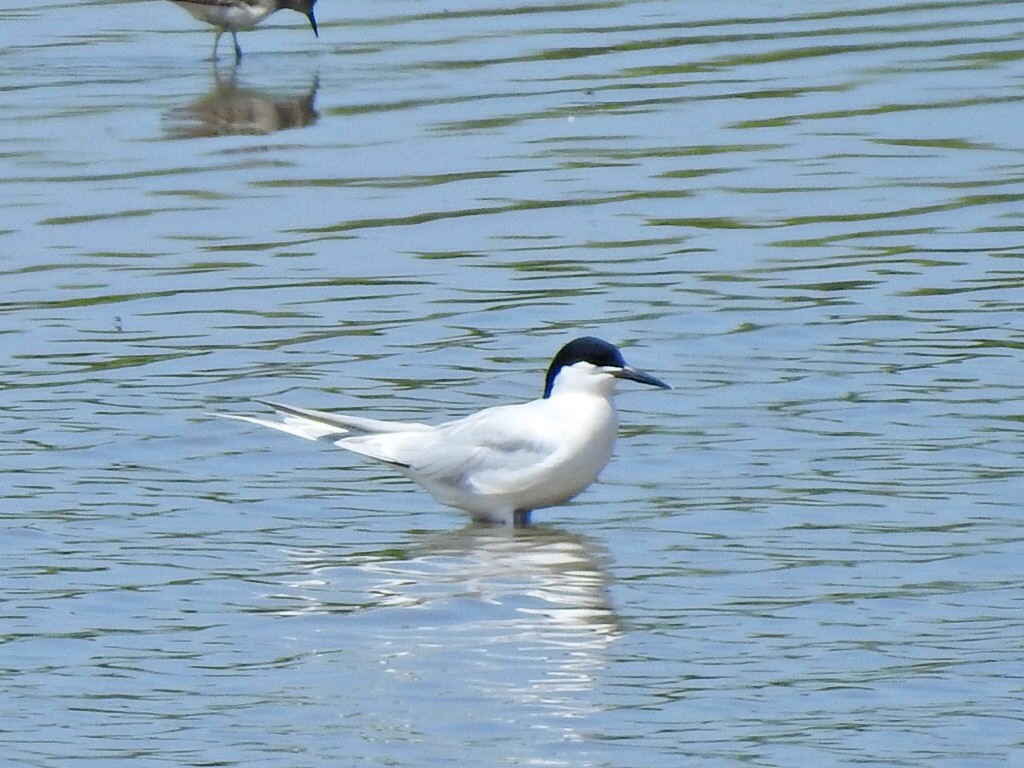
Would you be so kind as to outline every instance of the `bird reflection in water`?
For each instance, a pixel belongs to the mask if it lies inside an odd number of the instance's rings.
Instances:
[[[212,91],[187,105],[174,108],[165,113],[167,137],[174,139],[201,138],[234,135],[265,135],[284,130],[304,127],[315,123],[320,117],[314,106],[319,84],[318,76],[314,78],[308,90],[294,95],[275,94],[239,86],[237,70],[232,67],[226,74],[214,66],[215,85]]]
[[[587,537],[543,527],[520,529],[473,525],[454,531],[409,541],[403,548],[337,553],[322,549],[289,550],[292,573],[278,581],[278,592],[263,595],[270,605],[260,610],[278,617],[304,619],[293,631],[319,616],[328,622],[312,621],[318,633],[308,639],[323,653],[332,654],[330,636],[348,657],[360,657],[359,669],[381,669],[387,678],[428,680],[485,698],[536,706],[540,696],[543,711],[556,715],[582,715],[593,707],[589,694],[608,660],[607,650],[623,633],[609,600],[608,555],[602,544]]]
[[[617,623],[608,599],[607,554],[599,542],[580,535],[544,527],[520,529],[471,524],[463,528],[418,540],[408,548],[333,557],[323,550],[290,550],[289,557],[301,568],[289,586],[304,594],[278,594],[273,597],[286,603],[273,612],[283,615],[315,613],[343,613],[413,606],[430,607],[434,601],[465,600],[509,608],[525,625],[573,627],[613,637],[618,634]],[[332,587],[333,575],[342,574],[336,587],[361,585],[350,603]],[[327,593],[318,598],[321,586]]]

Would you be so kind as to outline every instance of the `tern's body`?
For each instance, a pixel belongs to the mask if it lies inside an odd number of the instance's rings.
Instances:
[[[564,347],[560,357],[575,344],[600,344],[603,352],[613,351],[616,357],[594,364],[574,353],[560,363],[557,356],[549,369],[545,397],[525,403],[489,408],[457,420],[435,426],[377,420],[314,411],[266,402],[284,416],[280,422],[245,416],[232,416],[309,439],[333,439],[337,446],[387,464],[425,488],[439,503],[468,512],[476,520],[495,522],[525,522],[532,510],[565,503],[592,484],[611,457],[617,431],[617,415],[612,398],[618,378],[627,378],[662,387],[667,386],[647,374],[625,365],[614,346],[587,337]]]
[[[304,14],[309,20],[315,34],[319,34],[313,10],[316,0],[171,0],[195,18],[217,28],[212,58],[216,58],[217,45],[223,32],[231,32],[237,61],[241,59],[242,54],[237,38],[237,31],[252,29],[273,13],[282,9],[290,9]]]

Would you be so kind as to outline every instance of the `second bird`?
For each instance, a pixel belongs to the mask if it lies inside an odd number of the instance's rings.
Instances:
[[[194,17],[217,28],[212,57],[216,61],[217,46],[224,32],[230,32],[234,43],[235,61],[240,61],[242,54],[237,38],[237,31],[252,29],[273,13],[282,9],[288,9],[301,13],[307,17],[316,37],[318,30],[313,10],[316,0],[171,0]]]

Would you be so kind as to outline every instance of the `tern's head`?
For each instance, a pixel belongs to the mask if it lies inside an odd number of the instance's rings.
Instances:
[[[668,385],[651,375],[626,364],[619,349],[612,344],[594,337],[580,337],[566,344],[553,359],[546,376],[544,398],[548,398],[559,383],[571,381],[582,387],[607,388],[608,395],[613,391],[616,380],[626,379],[653,386],[669,389]]]
[[[318,29],[316,20],[314,14],[314,6],[317,0],[278,0],[278,7],[290,9],[301,13],[307,17],[315,34],[318,38]]]

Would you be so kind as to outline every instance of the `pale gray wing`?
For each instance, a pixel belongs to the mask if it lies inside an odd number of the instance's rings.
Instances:
[[[504,438],[485,443],[470,468],[467,480],[478,493],[490,495],[516,494],[548,481],[561,455],[560,446],[557,442],[533,435],[519,439]]]
[[[425,432],[407,432],[349,437],[336,441],[339,446],[407,470],[424,479],[486,495],[513,493],[534,485],[545,476],[559,456],[560,443],[548,424],[535,418],[520,405],[489,409],[458,421],[448,423]]]

